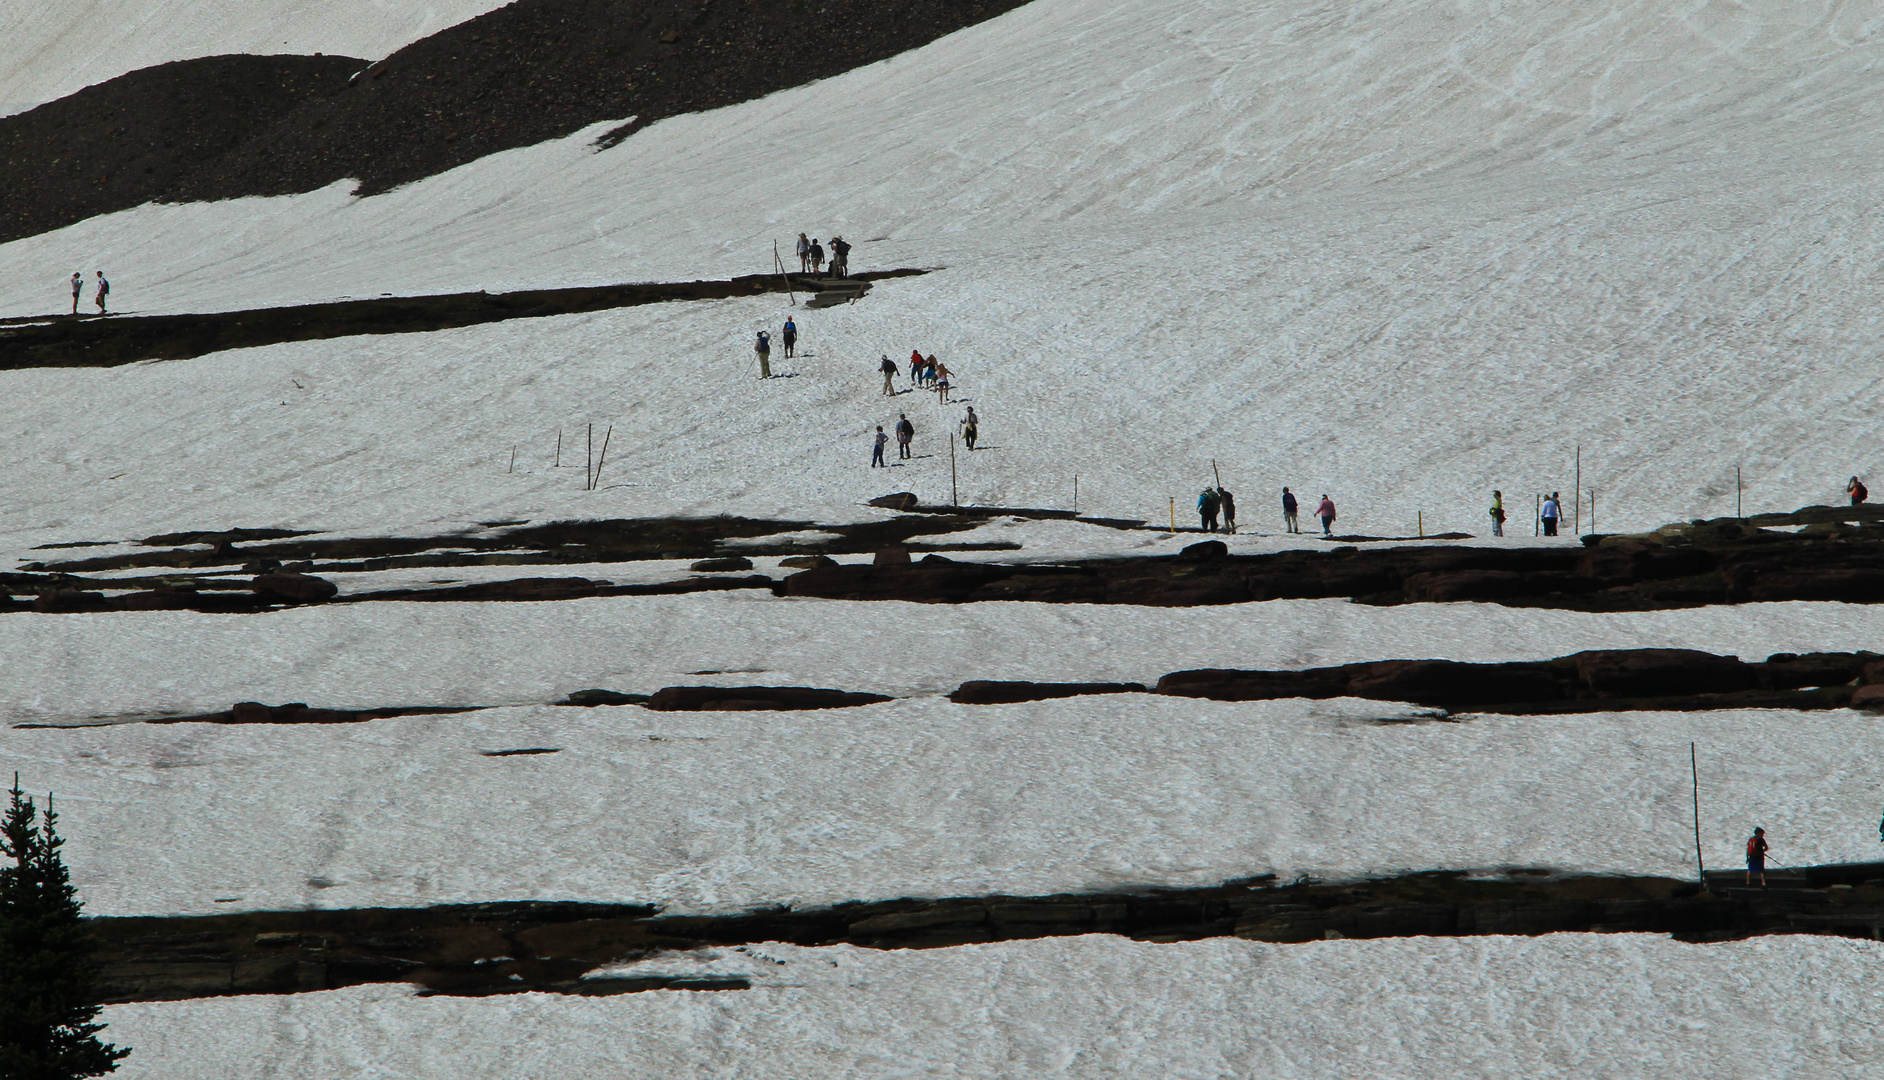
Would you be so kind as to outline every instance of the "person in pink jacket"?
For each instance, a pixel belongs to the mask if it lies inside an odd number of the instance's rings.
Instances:
[[[1336,509],[1334,504],[1325,492],[1316,511],[1322,522],[1325,537],[1331,537],[1331,527],[1336,518]]]

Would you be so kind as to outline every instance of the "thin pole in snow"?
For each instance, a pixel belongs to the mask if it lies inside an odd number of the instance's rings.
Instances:
[[[1078,478],[1076,473],[1073,478],[1073,511],[1076,516],[1078,512]]]
[[[1170,498],[1170,518],[1171,530],[1174,534],[1177,530],[1175,523],[1175,500],[1174,496]]]
[[[599,474],[606,460],[606,456],[612,434],[612,423],[605,434],[605,440],[591,480],[591,490],[594,490],[599,483]]]
[[[1417,512],[1418,533],[1419,537],[1423,539],[1424,535],[1423,528],[1423,509]]]
[[[1593,488],[1590,493],[1590,498],[1592,510],[1592,534],[1599,530],[1597,511],[1597,492]]]
[[[1576,448],[1576,467],[1575,478],[1577,497],[1574,511],[1575,519],[1573,526],[1577,534],[1581,536],[1580,523],[1581,490],[1580,443]]]
[[[795,291],[791,285],[789,275],[786,271],[775,239],[774,246],[775,265],[788,290],[788,294],[791,298],[791,305],[796,307]]]
[[[1705,881],[1705,871],[1699,825],[1698,778],[1698,756],[1695,742],[1690,742],[1691,763],[1691,783],[1694,833],[1697,862],[1697,872],[1700,880]]]
[[[1534,536],[1541,536],[1541,503],[1542,499],[1541,494],[1534,494]]]
[[[560,468],[560,453],[562,446],[562,433],[559,427],[557,433],[555,459],[555,463],[554,467]]]
[[[1742,507],[1742,468],[1736,465],[1736,519],[1744,518]]]
[[[951,506],[959,508],[958,478],[956,460],[956,435],[951,432]]]
[[[1216,461],[1213,458],[1211,462],[1218,489],[1222,489],[1221,476]]]
[[[507,473],[514,473],[514,464],[516,453],[516,448],[514,444],[510,455],[509,467],[507,469]]]
[[[593,489],[593,425],[591,421],[587,429],[587,449],[585,461],[585,491]]]

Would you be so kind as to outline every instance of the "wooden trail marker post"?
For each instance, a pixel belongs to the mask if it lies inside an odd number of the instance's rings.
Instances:
[[[1736,465],[1736,519],[1744,519],[1742,507],[1742,468]]]
[[[951,506],[959,509],[958,475],[956,461],[956,435],[951,432],[951,453],[950,457],[951,467]]]
[[[1698,803],[1698,760],[1696,754],[1695,743],[1691,742],[1690,746],[1691,756],[1691,770],[1693,801],[1693,815],[1694,833],[1697,861],[1697,879],[1705,884],[1705,874],[1701,842]]]
[[[587,431],[587,450],[585,460],[585,490],[592,490],[593,486],[593,424],[589,423]]]
[[[560,453],[562,446],[562,433],[559,427],[557,434],[554,467],[558,468],[562,467],[560,463]]]
[[[1541,536],[1541,504],[1542,498],[1541,494],[1534,494],[1534,536]]]
[[[1170,497],[1170,520],[1171,530],[1174,534],[1177,530],[1175,523],[1175,496]]]
[[[1577,496],[1574,513],[1575,517],[1573,528],[1577,535],[1581,535],[1580,524],[1581,490],[1580,444],[1576,446],[1575,492]]]
[[[514,473],[514,464],[516,453],[516,448],[514,444],[510,454],[509,466],[507,469],[507,473]]]
[[[598,460],[591,477],[591,490],[595,490],[599,484],[599,474],[605,462],[610,440],[612,436],[612,423],[605,434],[605,440]]]
[[[1073,478],[1073,511],[1076,516],[1078,512],[1078,478],[1076,473]]]
[[[777,242],[774,240],[774,248],[775,266],[787,287],[791,305],[796,307],[795,291],[791,285],[788,272],[786,270],[779,252]]]

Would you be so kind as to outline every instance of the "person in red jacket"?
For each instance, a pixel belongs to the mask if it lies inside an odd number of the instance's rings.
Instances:
[[[1849,481],[1846,492],[1850,497],[1851,505],[1856,506],[1863,504],[1868,499],[1868,491],[1864,484],[1854,475]]]
[[[1752,836],[1748,839],[1746,847],[1747,873],[1747,884],[1751,885],[1755,876],[1758,875],[1760,886],[1765,887],[1766,883],[1764,872],[1765,860],[1770,847],[1764,836],[1764,829],[1756,827]]]

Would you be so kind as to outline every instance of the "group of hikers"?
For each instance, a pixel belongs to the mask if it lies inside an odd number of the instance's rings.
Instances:
[[[1222,524],[1221,531],[1232,534],[1236,532],[1236,506],[1233,494],[1219,483],[1216,487],[1205,487],[1198,496],[1197,505],[1202,531],[1219,532],[1218,519],[1221,514]],[[1288,486],[1283,486],[1281,500],[1286,533],[1297,533],[1301,531],[1298,521],[1299,504],[1296,497]],[[1316,511],[1322,522],[1324,537],[1332,537],[1332,526],[1337,516],[1336,508],[1330,497],[1324,494]]]
[[[951,372],[934,354],[924,357],[919,350],[913,350],[909,362],[909,376],[913,389],[931,388],[937,391],[939,403],[950,404]],[[883,395],[892,396],[898,393],[894,386],[894,377],[901,372],[896,363],[883,353],[878,369],[883,376]]]
[[[95,302],[100,315],[106,314],[107,300],[111,285],[101,270],[96,272],[95,289]],[[71,314],[76,316],[85,285],[82,272],[74,272],[70,280],[71,298]]]
[[[760,379],[772,378],[769,365],[771,349],[771,339],[768,331],[762,330],[757,332],[754,350],[758,360]],[[798,332],[794,319],[788,316],[780,331],[780,339],[784,358],[794,358]]]
[[[894,434],[898,447],[899,461],[912,458],[912,444],[915,433],[914,426],[905,413],[899,413],[899,419],[893,427]],[[968,450],[973,451],[976,447],[979,419],[972,405],[967,407],[966,413],[958,424],[960,434]],[[888,467],[884,459],[884,452],[890,436],[886,434],[882,425],[876,425],[870,467]]]
[[[802,231],[798,238],[796,248],[801,265],[801,272],[808,274],[821,273],[826,261],[826,248],[817,238],[809,238]],[[848,275],[848,256],[851,246],[840,236],[833,236],[830,242],[829,274],[841,278]]]

